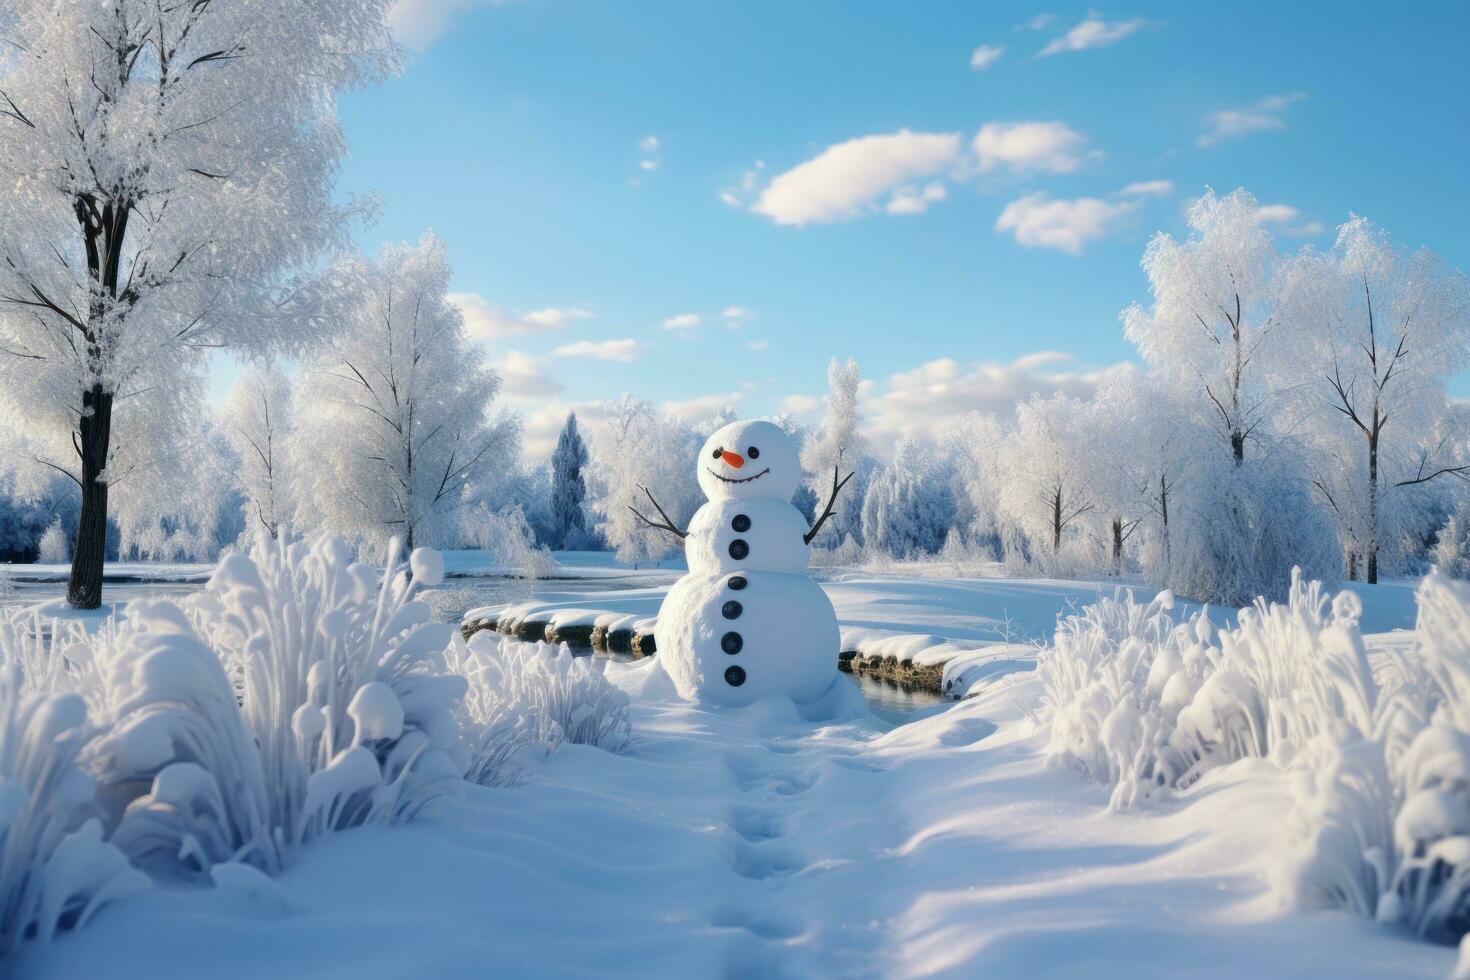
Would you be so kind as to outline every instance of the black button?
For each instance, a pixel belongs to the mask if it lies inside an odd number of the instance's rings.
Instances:
[[[732,528],[739,533],[743,533],[749,530],[751,526],[751,520],[746,514],[737,514],[732,521]]]
[[[748,584],[746,578],[740,575],[734,575],[727,582],[728,587],[733,590],[743,590]]]
[[[743,560],[749,555],[749,546],[747,542],[742,539],[735,539],[730,544],[728,550],[731,557],[736,560]]]
[[[725,670],[725,679],[729,685],[736,687],[740,686],[745,682],[746,676],[744,669],[739,666],[731,666]]]
[[[727,600],[722,607],[722,614],[724,618],[732,620],[738,618],[744,609],[740,602],[733,600]]]
[[[743,638],[738,632],[732,631],[724,633],[720,641],[722,650],[727,654],[732,655],[738,654],[743,647]]]

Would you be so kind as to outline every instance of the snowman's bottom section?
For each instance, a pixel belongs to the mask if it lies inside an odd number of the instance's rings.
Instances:
[[[686,576],[675,583],[660,608],[655,635],[659,662],[683,698],[708,703],[742,705],[778,691],[798,702],[809,702],[824,693],[835,678],[840,636],[834,610],[824,591],[807,575],[753,571],[738,571],[716,576]]]

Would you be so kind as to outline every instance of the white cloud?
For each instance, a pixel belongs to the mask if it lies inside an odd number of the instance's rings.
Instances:
[[[731,305],[724,308],[720,314],[730,328],[735,329],[742,325],[746,321],[755,317],[754,311],[746,307],[737,305]]]
[[[1118,196],[1129,197],[1145,197],[1150,196],[1165,197],[1173,193],[1174,187],[1173,182],[1166,180],[1154,180],[1131,183],[1118,192]]]
[[[1127,201],[1114,203],[1095,198],[1051,199],[1044,193],[1038,192],[1013,201],[1005,207],[993,228],[999,232],[1013,231],[1016,241],[1023,246],[1053,248],[1074,255],[1080,254],[1086,242],[1104,237],[1119,219],[1137,207],[1137,203]]]
[[[666,318],[662,323],[663,329],[676,331],[691,330],[698,327],[703,319],[698,313],[682,313]]]
[[[978,157],[980,170],[988,172],[1002,166],[1017,174],[1034,171],[1061,174],[1074,172],[1084,161],[1083,147],[1086,141],[1084,137],[1063,123],[1055,121],[1027,121],[1012,123],[986,123],[973,139],[973,147]]]
[[[581,340],[557,347],[551,352],[558,357],[579,357],[626,363],[634,361],[638,353],[637,341],[629,338],[600,341]]]
[[[1293,237],[1309,237],[1322,234],[1326,229],[1324,224],[1317,220],[1299,221],[1302,212],[1292,206],[1278,203],[1259,206],[1258,220],[1261,225],[1276,225],[1281,234]]]
[[[444,33],[454,15],[464,10],[479,6],[498,6],[505,0],[395,0],[387,15],[387,22],[396,39],[407,48],[420,51],[428,47]]]
[[[914,434],[934,438],[957,416],[976,411],[1008,416],[1013,412],[1015,403],[1037,393],[1047,396],[1059,392],[1087,398],[1110,373],[1135,369],[1128,363],[1101,369],[1083,368],[1075,364],[1071,355],[1047,350],[1006,363],[991,361],[962,363],[951,358],[936,359],[882,379],[868,391],[864,411],[871,420],[870,432],[877,444],[890,447],[902,434]]]
[[[643,158],[639,161],[638,166],[644,172],[654,172],[660,167],[661,161],[657,155],[660,147],[660,141],[657,136],[650,134],[639,140],[638,148]],[[636,179],[630,178],[629,183],[636,187],[639,183]]]
[[[829,146],[817,156],[771,179],[750,209],[781,224],[799,226],[815,222],[830,222],[852,218],[872,209],[877,198],[917,178],[929,177],[957,164],[961,153],[961,136],[957,133],[923,133],[902,129],[895,133],[864,136]]]
[[[1224,141],[1257,132],[1287,129],[1287,124],[1282,116],[1290,106],[1306,97],[1304,93],[1293,92],[1268,96],[1248,106],[1217,111],[1206,116],[1210,129],[1198,138],[1197,142],[1200,147],[1209,147]]]
[[[542,370],[538,359],[512,349],[503,356],[491,359],[489,363],[499,374],[502,380],[502,395],[509,400],[543,400],[554,396],[561,391],[562,385],[553,379]]]
[[[934,180],[920,189],[910,186],[902,187],[894,191],[893,195],[884,207],[886,212],[893,215],[908,215],[925,213],[931,204],[944,200],[947,196],[947,189],[944,184]]]
[[[1064,34],[1051,40],[1040,53],[1040,58],[1066,52],[1074,52],[1103,47],[1116,43],[1137,32],[1146,23],[1140,18],[1109,22],[1092,13],[1087,18],[1077,24]]]
[[[766,165],[763,160],[757,160],[751,167],[743,171],[738,183],[719,192],[719,199],[731,207],[744,210],[749,207],[755,199],[757,190]]]
[[[474,340],[489,341],[520,334],[552,332],[564,328],[574,321],[591,318],[593,314],[588,310],[578,307],[563,308],[551,307],[532,311],[518,316],[506,313],[477,293],[461,292],[447,294],[448,301],[459,309],[463,317],[466,335]]]
[[[972,71],[983,71],[994,65],[1002,56],[1005,50],[1004,46],[998,46],[986,44],[980,44],[972,53],[969,64]]]
[[[705,421],[727,407],[736,405],[744,395],[741,391],[728,393],[707,395],[685,400],[672,400],[663,402],[661,407],[667,412],[687,424]]]
[[[1019,31],[1024,30],[1043,30],[1055,23],[1058,19],[1055,15],[1047,13],[1041,13],[1032,17],[1031,19],[1016,26],[1015,30]]]
[[[780,412],[798,416],[812,416],[822,408],[822,400],[812,395],[797,394],[784,397],[780,403]]]
[[[748,342],[747,347],[751,350],[757,352],[765,351],[769,345],[768,339],[758,339]]]

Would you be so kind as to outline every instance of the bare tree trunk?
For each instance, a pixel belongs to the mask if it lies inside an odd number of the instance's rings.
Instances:
[[[1112,557],[1114,577],[1121,577],[1122,571],[1123,537],[1123,522],[1121,518],[1114,518],[1111,523],[1112,541]]]
[[[97,609],[101,604],[108,507],[108,486],[97,478],[104,473],[110,449],[113,392],[107,391],[101,381],[96,381],[84,392],[77,432],[77,450],[81,460],[81,504],[78,533],[68,582],[67,603],[77,609]],[[97,328],[111,312],[111,304],[118,296],[120,262],[132,205],[111,200],[101,204],[90,196],[79,196],[73,204],[82,234],[93,292],[84,336],[87,361],[94,367],[103,362],[105,342]]]
[[[1172,570],[1171,553],[1171,547],[1169,533],[1168,486],[1164,474],[1160,474],[1160,510],[1162,521],[1162,532],[1165,566],[1166,570]]]
[[[1357,557],[1357,551],[1351,548],[1346,554],[1347,576],[1350,581],[1356,581],[1358,564]]]
[[[97,609],[101,604],[108,507],[108,485],[98,479],[105,467],[109,449],[113,396],[97,384],[83,394],[84,413],[79,422],[79,439],[82,472],[80,517],[75,549],[68,582],[67,604],[76,609]]]
[[[1062,532],[1062,489],[1058,486],[1053,493],[1053,555],[1059,554]]]
[[[1378,476],[1379,460],[1378,431],[1369,434],[1369,486],[1368,490],[1369,516],[1368,539],[1366,549],[1366,574],[1368,584],[1376,584],[1378,580],[1379,522],[1379,480]]]

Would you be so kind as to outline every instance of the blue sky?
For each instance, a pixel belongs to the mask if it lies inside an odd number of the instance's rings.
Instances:
[[[1223,192],[1244,185],[1272,209],[1273,229],[1287,247],[1330,244],[1332,228],[1352,211],[1371,217],[1409,246],[1429,245],[1460,269],[1470,268],[1470,71],[1462,47],[1470,32],[1470,4],[1133,4],[1102,9],[993,3],[753,2],[746,3],[402,0],[394,18],[408,52],[403,76],[341,102],[351,153],[342,177],[343,192],[380,194],[381,218],[357,236],[365,249],[433,229],[450,245],[459,302],[528,422],[528,451],[544,452],[568,406],[595,416],[597,403],[627,390],[692,415],[723,399],[750,415],[789,409],[811,416],[829,356],[856,356],[871,384],[867,411],[880,444],[900,431],[928,430],[957,408],[999,408],[1032,390],[1085,389],[1097,372],[1131,357],[1117,313],[1147,295],[1138,259],[1154,231],[1182,232],[1185,204],[1208,185]],[[1455,393],[1470,397],[1470,379],[1458,378]]]

